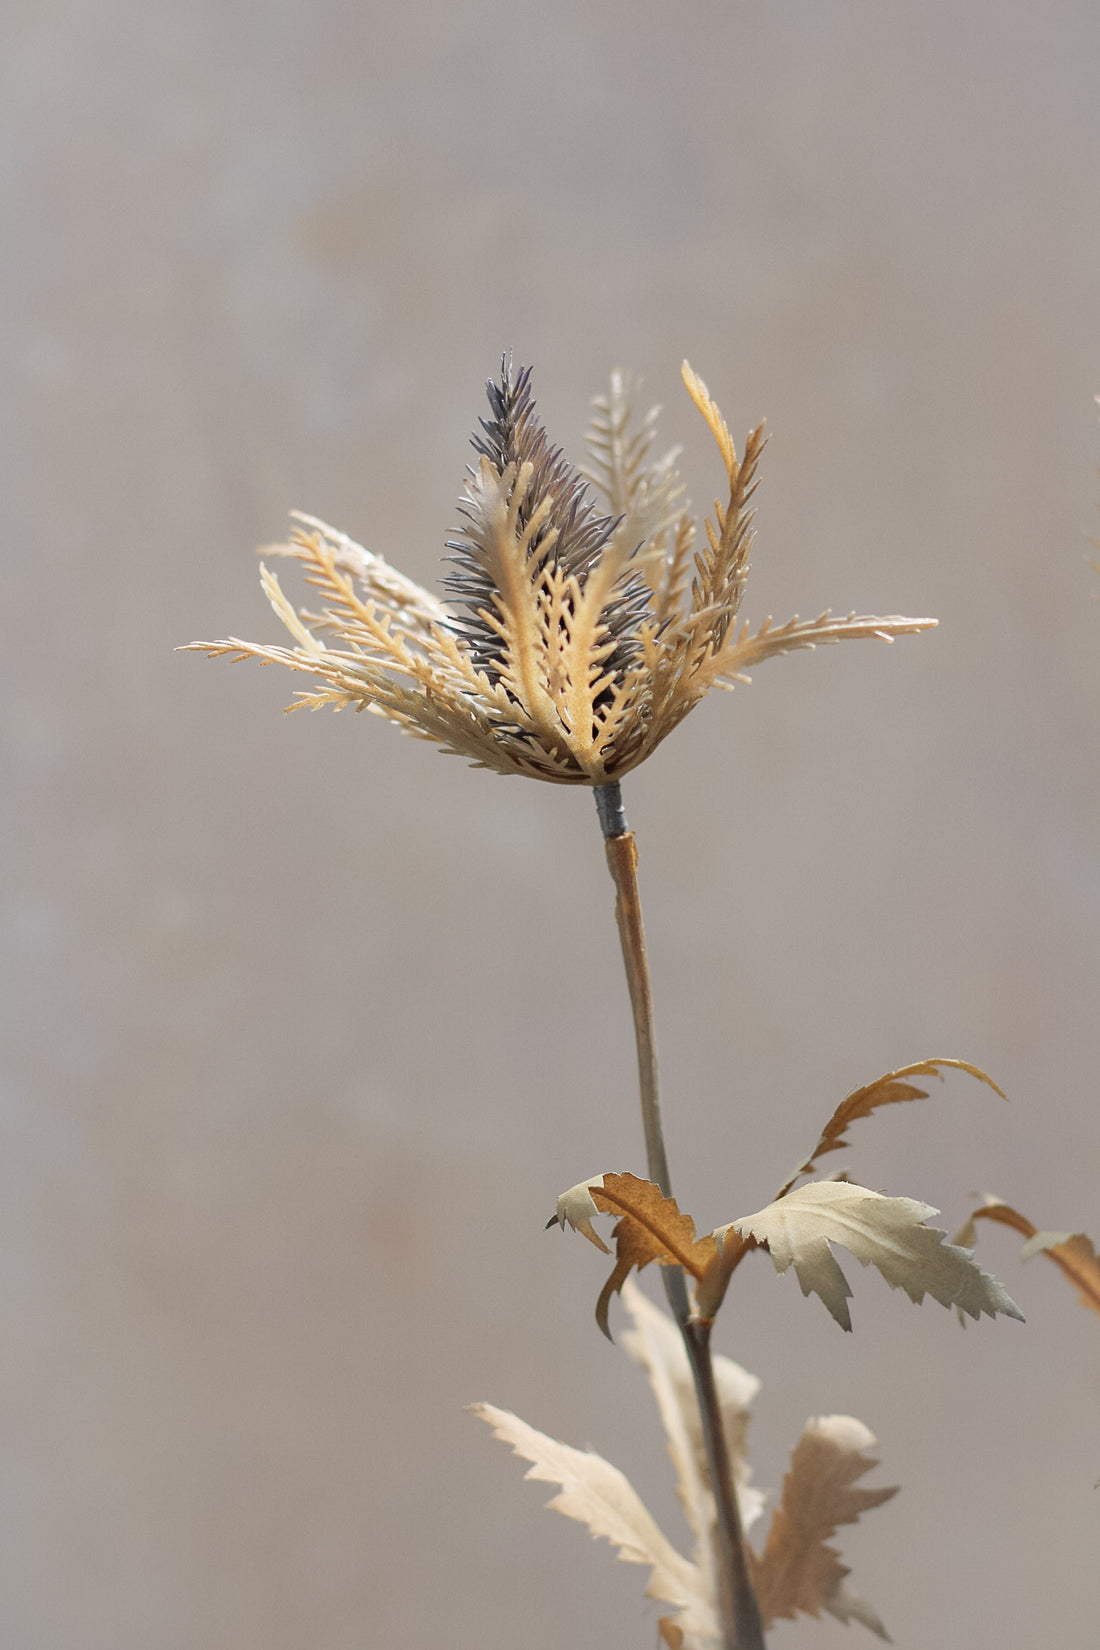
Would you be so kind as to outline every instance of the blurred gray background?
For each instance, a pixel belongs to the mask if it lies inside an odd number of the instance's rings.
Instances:
[[[864,1123],[844,1160],[859,1180],[936,1204],[952,1229],[984,1189],[1019,1202],[1040,1225],[1099,1233],[1100,581],[1084,560],[1096,521],[1100,350],[1100,12],[1093,3],[597,3],[7,0],[1,64],[6,564],[2,1231],[0,1641],[14,1650],[450,1650],[655,1645],[643,1576],[565,1522],[462,1405],[483,1397],[624,1467],[676,1541],[684,1535],[645,1382],[591,1321],[602,1263],[583,1242],[541,1229],[561,1188],[606,1168],[642,1168],[629,1021],[594,810],[585,793],[479,774],[367,717],[280,714],[301,679],[172,653],[194,637],[281,638],[259,589],[254,545],[281,535],[290,507],[317,513],[433,583],[489,374],[508,345],[533,366],[543,416],[571,452],[611,366],[640,371],[700,508],[720,489],[719,460],[677,377],[687,354],[737,433],[769,416],[749,619],[836,608],[939,615],[934,635],[776,660],[734,696],[714,695],[625,788],[640,846],[675,1181],[704,1228],[761,1206],[847,1090],[906,1060],[947,1053],[987,1066],[1012,1104],[957,1076],[928,1101]],[[1021,1268],[1013,1235],[987,1227],[980,1248],[1029,1318],[961,1329],[935,1303],[918,1310],[856,1266],[853,1336],[759,1257],[739,1274],[718,1343],[764,1379],[753,1431],[757,1480],[774,1488],[807,1415],[851,1411],[875,1429],[897,1498],[840,1543],[899,1646],[1094,1646],[1100,1633],[1100,1326],[1044,1261]],[[861,1628],[805,1620],[775,1630],[775,1647],[871,1643]]]

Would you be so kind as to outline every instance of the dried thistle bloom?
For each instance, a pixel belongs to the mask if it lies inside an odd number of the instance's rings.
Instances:
[[[849,615],[736,627],[753,539],[753,497],[764,426],[750,432],[742,459],[702,380],[684,363],[683,381],[715,437],[728,475],[728,498],[706,522],[706,544],[695,549],[695,523],[684,503],[673,452],[654,461],[655,408],[634,427],[629,383],[615,373],[607,397],[599,399],[588,439],[592,468],[582,475],[551,445],[535,411],[528,370],[503,360],[500,383],[488,382],[490,414],[472,440],[478,461],[467,472],[445,603],[396,572],[385,560],[313,518],[301,516],[291,543],[275,549],[304,563],[307,582],[323,593],[322,611],[295,610],[268,569],[262,569],[263,590],[297,645],[269,647],[230,639],[191,645],[210,654],[278,662],[319,679],[320,687],[299,694],[295,705],[364,708],[483,767],[560,783],[604,785],[642,762],[713,687],[731,688],[771,655],[851,638],[892,637],[929,628],[936,620]],[[605,497],[607,515],[589,500],[589,482]]]

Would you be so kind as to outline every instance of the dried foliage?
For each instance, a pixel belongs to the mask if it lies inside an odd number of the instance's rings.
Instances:
[[[559,783],[602,784],[641,763],[713,687],[731,687],[768,656],[848,639],[893,637],[929,628],[934,619],[850,615],[735,629],[753,540],[753,498],[764,427],[749,433],[742,458],[702,380],[684,363],[683,381],[717,441],[729,489],[706,523],[706,546],[695,549],[695,526],[684,506],[673,452],[654,459],[655,411],[635,423],[631,389],[620,374],[598,406],[590,436],[591,480],[607,502],[607,514],[590,504],[584,477],[552,446],[536,415],[529,370],[504,359],[499,384],[489,380],[490,414],[472,440],[478,462],[470,468],[459,508],[463,526],[449,544],[455,570],[445,578],[449,606],[395,571],[385,560],[313,518],[302,517],[290,543],[273,549],[299,561],[322,602],[320,612],[293,609],[272,572],[262,569],[262,586],[295,646],[267,646],[231,638],[191,646],[211,655],[278,663],[313,676],[321,685],[298,694],[295,706],[365,709],[482,767]]]
[[[988,1074],[973,1064],[956,1059],[939,1057],[918,1062],[899,1068],[852,1092],[842,1101],[824,1128],[814,1149],[789,1178],[777,1194],[777,1199],[787,1196],[797,1180],[809,1173],[821,1157],[830,1152],[846,1148],[850,1144],[846,1133],[853,1122],[869,1116],[880,1107],[926,1098],[930,1092],[909,1080],[915,1077],[931,1077],[943,1081],[944,1069],[954,1069],[966,1072],[991,1088],[1003,1099],[1004,1093]]]
[[[955,1238],[955,1242],[972,1246],[976,1240],[976,1221],[987,1220],[1007,1226],[1025,1237],[1020,1259],[1027,1261],[1037,1254],[1043,1254],[1056,1265],[1077,1289],[1079,1302],[1100,1316],[1100,1260],[1091,1239],[1083,1233],[1040,1231],[1027,1217],[997,1197],[987,1196],[982,1205],[975,1209]]]
[[[616,1247],[616,1264],[596,1303],[596,1320],[603,1333],[611,1340],[608,1318],[609,1303],[634,1268],[641,1269],[652,1261],[682,1266],[693,1278],[701,1279],[717,1252],[714,1238],[696,1239],[694,1221],[678,1209],[675,1199],[665,1197],[656,1185],[629,1174],[608,1173],[577,1185],[559,1198],[557,1211],[551,1222],[578,1230],[604,1252],[610,1252],[591,1226],[592,1218],[596,1213],[614,1213],[620,1217],[611,1233]]]
[[[469,1406],[472,1412],[491,1426],[495,1436],[532,1464],[525,1477],[562,1486],[547,1506],[586,1525],[595,1537],[610,1540],[624,1561],[650,1565],[651,1575],[645,1592],[652,1597],[684,1607],[691,1605],[696,1590],[690,1564],[671,1546],[624,1475],[595,1451],[580,1451],[532,1428],[514,1414],[483,1402]]]
[[[873,1265],[892,1287],[901,1287],[918,1305],[927,1293],[947,1307],[954,1305],[973,1318],[999,1313],[1019,1319],[1023,1317],[1002,1286],[977,1266],[969,1249],[946,1243],[946,1233],[923,1223],[937,1210],[908,1198],[889,1197],[848,1182],[810,1182],[757,1212],[714,1232],[721,1246],[728,1233],[747,1234],[769,1251],[778,1273],[793,1266],[804,1295],[816,1293],[843,1329],[852,1329],[847,1303],[852,1293],[829,1245],[843,1246],[864,1265]],[[721,1264],[719,1260],[713,1280],[705,1280],[698,1295],[699,1310],[711,1316],[716,1297],[720,1300]]]
[[[676,1473],[679,1496],[693,1540],[691,1559],[683,1557],[663,1534],[626,1478],[596,1452],[575,1450],[531,1428],[512,1413],[481,1403],[471,1409],[531,1465],[526,1477],[561,1485],[548,1506],[586,1525],[594,1536],[611,1540],[622,1559],[649,1566],[647,1595],[673,1606],[677,1614],[660,1618],[657,1631],[670,1650],[719,1650],[721,1640],[714,1561],[715,1506],[706,1471],[698,1409],[689,1364],[677,1327],[630,1282],[622,1294],[633,1323],[623,1343],[645,1370],[654,1391]],[[872,1607],[845,1587],[848,1571],[829,1542],[838,1527],[894,1496],[896,1488],[868,1489],[856,1484],[877,1463],[867,1452],[875,1446],[871,1432],[853,1417],[831,1416],[809,1421],[792,1455],[780,1506],[775,1510],[761,1553],[748,1552],[765,1626],[800,1613],[816,1617],[824,1610],[844,1621],[857,1620],[885,1639],[885,1630]],[[765,1497],[750,1487],[745,1443],[750,1404],[760,1383],[729,1358],[714,1359],[724,1426],[745,1527],[757,1522]]]
[[[647,1594],[673,1607],[656,1625],[665,1650],[762,1650],[761,1623],[823,1611],[887,1637],[875,1610],[845,1585],[849,1572],[830,1543],[838,1529],[896,1493],[860,1482],[875,1465],[873,1435],[851,1416],[811,1419],[796,1446],[762,1549],[742,1548],[742,1534],[759,1520],[766,1497],[751,1482],[745,1439],[757,1381],[731,1360],[711,1355],[710,1328],[738,1263],[751,1248],[767,1249],[779,1274],[793,1267],[804,1295],[814,1292],[847,1331],[851,1291],[833,1250],[842,1247],[919,1304],[927,1294],[969,1316],[1021,1315],[1001,1285],[973,1261],[975,1221],[995,1220],[1025,1234],[1024,1257],[1043,1251],[1075,1284],[1084,1303],[1100,1313],[1100,1260],[1083,1234],[1042,1233],[1010,1206],[988,1198],[954,1244],[926,1222],[936,1209],[835,1178],[798,1185],[828,1154],[846,1147],[851,1126],[883,1107],[929,1097],[924,1082],[955,1068],[1002,1092],[982,1070],[959,1059],[932,1059],[901,1067],[848,1095],[771,1204],[702,1236],[671,1195],[659,1115],[652,1007],[635,871],[636,853],[614,782],[645,759],[712,688],[732,688],[768,657],[850,639],[890,639],[934,626],[934,619],[823,614],[752,627],[738,620],[749,570],[763,425],[749,432],[741,456],[707,387],[685,361],[682,381],[717,444],[725,475],[722,494],[698,531],[677,472],[677,453],[656,450],[657,408],[638,416],[634,384],[618,372],[594,408],[587,470],[574,469],[537,418],[529,370],[504,359],[474,441],[441,599],[413,583],[378,556],[315,518],[300,515],[291,541],[268,551],[299,562],[320,609],[295,608],[265,565],[261,584],[293,645],[266,646],[233,638],[191,646],[207,653],[282,665],[315,678],[293,706],[365,709],[490,771],[595,787],[618,899],[617,912],[634,1018],[650,1180],[613,1172],[583,1182],[561,1196],[553,1222],[579,1231],[615,1262],[596,1304],[597,1324],[609,1338],[609,1304],[620,1291],[631,1320],[625,1348],[645,1369],[657,1402],[693,1547],[686,1558],[668,1541],[625,1476],[595,1452],[572,1449],[488,1403],[472,1407],[530,1466],[527,1476],[558,1486],[549,1505],[613,1544],[622,1559],[649,1567]],[[630,1275],[653,1263],[682,1270],[665,1276],[678,1325],[648,1301]],[[614,1216],[611,1248],[594,1229],[597,1215]]]
[[[810,1172],[820,1159],[830,1152],[846,1148],[850,1144],[847,1131],[853,1123],[885,1106],[926,1098],[930,1092],[910,1080],[916,1077],[933,1077],[943,1081],[944,1070],[962,1070],[988,1086],[1003,1099],[1004,1093],[988,1074],[971,1063],[947,1057],[935,1057],[898,1068],[850,1093],[835,1110],[810,1154],[800,1163],[776,1194],[776,1201],[788,1196],[799,1179]],[[720,1260],[709,1283],[709,1290],[723,1289],[747,1252],[758,1246],[752,1235],[730,1231],[725,1239]]]
[[[926,1294],[975,1318],[998,1313],[1020,1319],[1021,1314],[1000,1283],[976,1265],[970,1249],[946,1242],[946,1232],[924,1224],[938,1210],[911,1199],[886,1196],[850,1182],[816,1181],[786,1193],[760,1211],[716,1229],[710,1237],[696,1238],[694,1221],[655,1185],[629,1174],[607,1174],[581,1183],[563,1194],[551,1224],[570,1225],[607,1253],[591,1222],[599,1212],[620,1215],[612,1234],[617,1262],[600,1295],[595,1316],[610,1339],[607,1316],[610,1301],[632,1271],[653,1262],[680,1265],[696,1282],[695,1311],[703,1319],[712,1319],[722,1303],[732,1270],[746,1241],[769,1252],[779,1274],[793,1266],[804,1295],[815,1292],[845,1331],[852,1328],[847,1302],[852,1292],[830,1245],[844,1247],[864,1265],[873,1265],[892,1287],[901,1287],[918,1305]]]
[[[753,1566],[754,1586],[763,1616],[769,1621],[803,1612],[817,1617],[822,1608],[842,1621],[858,1620],[883,1640],[889,1638],[877,1614],[867,1602],[847,1590],[844,1579],[851,1573],[828,1543],[839,1525],[856,1522],[862,1513],[884,1503],[897,1493],[897,1486],[873,1489],[858,1487],[856,1482],[879,1463],[868,1452],[876,1446],[874,1435],[860,1421],[848,1416],[828,1416],[809,1421],[792,1453],[790,1469],[784,1480],[781,1502],[773,1516],[763,1553]]]

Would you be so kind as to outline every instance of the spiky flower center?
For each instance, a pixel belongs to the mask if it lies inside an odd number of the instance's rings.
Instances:
[[[442,581],[451,599],[454,628],[475,665],[495,684],[505,670],[507,641],[499,626],[502,609],[496,524],[488,512],[479,479],[486,462],[504,490],[507,503],[514,506],[515,538],[524,545],[523,578],[537,594],[548,572],[574,578],[580,591],[615,535],[621,519],[599,513],[589,498],[586,482],[550,440],[535,410],[529,366],[514,370],[507,355],[501,361],[500,384],[487,380],[490,417],[482,419],[470,442],[481,463],[469,468],[467,488],[458,506],[464,523],[446,543],[455,570]],[[602,618],[608,639],[615,644],[604,668],[620,676],[637,657],[637,633],[650,612],[650,588],[644,579],[628,566],[614,587]]]

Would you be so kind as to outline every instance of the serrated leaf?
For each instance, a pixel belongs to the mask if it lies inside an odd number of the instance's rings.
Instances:
[[[706,1454],[693,1376],[681,1333],[669,1315],[653,1304],[633,1280],[625,1281],[622,1298],[634,1326],[621,1337],[624,1349],[644,1368],[655,1395],[675,1471],[679,1498],[695,1540],[694,1561],[702,1566],[711,1562],[714,1503],[709,1484]],[[743,1529],[751,1528],[761,1513],[765,1498],[761,1491],[751,1486],[746,1446],[751,1404],[759,1389],[760,1381],[727,1356],[712,1355],[712,1364],[720,1410],[736,1487]]]
[[[813,1150],[797,1167],[776,1194],[775,1201],[788,1196],[797,1181],[810,1171],[823,1155],[849,1146],[847,1131],[852,1124],[884,1106],[927,1098],[930,1091],[908,1080],[915,1077],[935,1077],[942,1081],[944,1069],[962,1070],[989,1086],[1003,1099],[1004,1093],[989,1075],[971,1063],[948,1057],[935,1057],[898,1068],[850,1093],[836,1109],[823,1130]],[[712,1264],[697,1294],[697,1306],[701,1315],[713,1318],[722,1302],[731,1277],[746,1253],[757,1246],[752,1236],[730,1234],[724,1242],[721,1253]],[[839,1181],[849,1179],[845,1171],[829,1177]]]
[[[707,1474],[699,1466],[693,1441],[698,1412],[689,1413],[689,1373],[677,1326],[631,1282],[623,1293],[635,1327],[627,1347],[650,1373],[679,1478],[691,1486],[684,1507],[697,1534],[695,1562],[686,1559],[668,1542],[623,1474],[594,1452],[576,1450],[536,1431],[511,1413],[483,1403],[470,1408],[532,1465],[527,1477],[562,1486],[549,1505],[615,1545],[624,1560],[650,1565],[648,1595],[676,1606],[677,1615],[660,1617],[658,1633],[669,1650],[721,1650],[713,1540],[716,1517]],[[844,1621],[858,1620],[885,1636],[872,1607],[843,1586],[848,1571],[824,1544],[837,1525],[854,1520],[863,1511],[888,1499],[895,1491],[854,1488],[856,1481],[876,1463],[865,1453],[875,1442],[869,1431],[851,1417],[829,1417],[809,1422],[794,1452],[780,1511],[773,1520],[762,1558],[747,1550],[757,1585],[765,1589],[765,1621],[801,1609],[825,1609]],[[744,1451],[748,1406],[760,1383],[728,1358],[715,1358],[716,1386],[734,1461],[745,1474]],[[739,1484],[742,1509],[747,1499]]]
[[[868,1452],[876,1446],[873,1434],[861,1423],[850,1416],[829,1416],[809,1421],[792,1453],[790,1469],[784,1481],[781,1503],[773,1515],[764,1552],[753,1564],[753,1580],[764,1624],[802,1612],[817,1617],[823,1609],[846,1622],[855,1618],[885,1640],[888,1635],[873,1608],[843,1585],[850,1571],[827,1543],[839,1525],[856,1521],[861,1513],[885,1502],[898,1492],[896,1486],[876,1489],[856,1488],[857,1481],[879,1463]]]
[[[617,1262],[599,1297],[595,1315],[602,1332],[611,1340],[608,1322],[609,1303],[634,1268],[640,1269],[650,1263],[679,1265],[699,1280],[717,1252],[712,1237],[696,1238],[693,1219],[680,1211],[674,1198],[665,1197],[657,1185],[628,1173],[608,1173],[577,1185],[559,1199],[556,1220],[564,1227],[567,1223],[607,1251],[590,1224],[595,1212],[620,1215],[612,1234]]]
[[[698,1604],[698,1580],[693,1565],[681,1556],[666,1539],[624,1474],[595,1452],[577,1450],[536,1430],[514,1414],[483,1402],[469,1406],[471,1411],[491,1427],[496,1437],[511,1445],[515,1453],[532,1464],[524,1477],[562,1486],[547,1506],[586,1525],[593,1535],[611,1541],[622,1560],[651,1566],[646,1595],[684,1608]]]
[[[936,1057],[901,1067],[850,1093],[835,1110],[813,1150],[789,1178],[777,1195],[777,1199],[786,1195],[801,1176],[810,1172],[816,1162],[827,1153],[847,1147],[846,1131],[856,1121],[885,1106],[929,1097],[929,1091],[907,1080],[916,1077],[933,1077],[943,1082],[943,1069],[962,1070],[993,1089],[1001,1098],[1005,1098],[1003,1092],[988,1074],[973,1064],[953,1058]]]
[[[923,1223],[936,1209],[908,1198],[890,1198],[854,1184],[818,1181],[802,1186],[753,1215],[740,1218],[713,1234],[720,1244],[731,1233],[752,1238],[770,1251],[776,1270],[782,1273],[793,1265],[804,1294],[817,1293],[835,1319],[846,1331],[852,1328],[847,1303],[851,1291],[829,1244],[846,1247],[863,1265],[874,1265],[892,1287],[902,1287],[918,1305],[928,1293],[946,1306],[955,1305],[970,1316],[1002,1314],[1022,1319],[1020,1312],[999,1282],[977,1266],[970,1250],[946,1243],[946,1233]]]
[[[1091,1239],[1083,1233],[1042,1232],[1016,1209],[996,1197],[986,1197],[984,1204],[973,1212],[963,1229],[963,1235],[973,1235],[977,1219],[984,1219],[1008,1226],[1025,1237],[1020,1259],[1028,1260],[1036,1253],[1044,1253],[1077,1288],[1079,1302],[1100,1316],[1100,1260]]]

